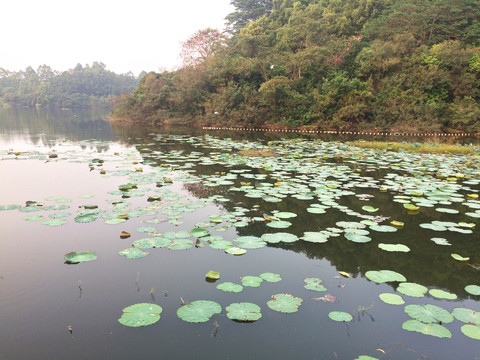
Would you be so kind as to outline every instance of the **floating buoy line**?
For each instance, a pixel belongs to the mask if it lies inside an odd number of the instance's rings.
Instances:
[[[202,130],[218,130],[241,131],[273,132],[292,133],[324,134],[351,135],[361,135],[384,136],[405,136],[442,137],[476,137],[480,136],[480,133],[431,133],[427,132],[415,133],[391,132],[361,131],[347,131],[325,130],[288,129],[262,128],[234,127],[211,127],[203,126]]]

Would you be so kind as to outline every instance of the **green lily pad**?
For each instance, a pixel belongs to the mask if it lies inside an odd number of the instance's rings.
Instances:
[[[365,205],[367,206],[363,206],[362,209],[363,210],[367,212],[373,213],[378,211],[378,208],[375,208],[371,206]]]
[[[247,250],[237,247],[229,247],[225,249],[225,253],[237,256],[244,255],[247,251]]]
[[[25,217],[24,220],[29,221],[39,221],[44,219],[43,215],[37,215],[33,216]]]
[[[292,218],[297,217],[297,214],[296,214],[292,212],[277,212],[279,213],[275,213],[275,217],[282,219]]]
[[[190,249],[194,245],[194,241],[190,239],[180,238],[181,239],[176,239],[172,241],[172,243],[166,247],[170,250],[186,250]]]
[[[254,287],[259,287],[263,281],[264,280],[260,277],[256,276],[245,276],[241,278],[242,284],[243,286]]]
[[[276,221],[271,221],[267,223],[266,222],[266,226],[273,228],[277,228],[282,229],[290,227],[293,224],[289,222],[282,220],[274,220]]]
[[[463,325],[461,328],[462,333],[468,337],[472,338],[473,339],[480,340],[480,326],[478,326],[467,324],[468,325]]]
[[[420,207],[414,205],[409,203],[405,203],[404,205],[403,203],[404,208],[410,211],[415,211],[420,209]]]
[[[126,222],[126,219],[114,218],[110,219],[109,219],[105,221],[105,224],[112,225],[114,225]]]
[[[220,278],[220,273],[218,272],[213,271],[209,271],[205,276],[210,279],[214,279],[216,280]]]
[[[380,249],[391,252],[409,252],[410,250],[411,249],[407,246],[402,244],[389,244],[379,243],[378,246]]]
[[[222,307],[217,303],[213,301],[205,300],[197,300],[183,306],[177,310],[177,316],[184,321],[188,322],[195,323],[207,322],[213,315],[221,313]]]
[[[427,324],[417,320],[407,320],[402,324],[402,328],[405,330],[417,332],[427,335],[429,335],[441,338],[451,338],[452,336],[451,332],[448,329],[441,325],[433,323],[427,323]]]
[[[413,297],[423,297],[426,293],[428,290],[428,288],[422,285],[415,283],[405,282],[401,282],[397,288],[398,289],[396,290],[405,295]]]
[[[146,233],[153,233],[157,231],[156,227],[140,227],[136,229],[137,232]],[[123,219],[118,219],[121,220]]]
[[[272,233],[262,234],[261,239],[268,243],[281,243],[279,242],[291,243],[297,241],[298,241],[298,237],[296,235],[288,233],[283,232],[280,232],[276,233]]]
[[[262,316],[261,312],[261,308],[257,305],[252,303],[246,302],[242,302],[240,303],[234,303],[226,307],[227,317],[232,320],[243,322],[250,322],[255,321],[261,318]]]
[[[326,291],[327,289],[323,286],[322,282],[323,280],[319,278],[316,278],[313,277],[309,278],[305,278],[304,280],[305,284],[304,287],[309,290],[316,291]]]
[[[453,315],[446,310],[438,306],[430,304],[419,305],[417,304],[412,304],[405,306],[404,310],[409,316],[424,323],[432,323],[436,322],[449,323],[453,321],[454,319]]]
[[[354,233],[356,232],[346,232],[344,235],[346,239],[356,243],[366,243],[371,241],[371,238],[365,235]]]
[[[88,251],[84,252],[72,252],[65,254],[64,258],[67,263],[72,264],[76,264],[82,262],[87,262],[91,261],[96,260],[97,256],[96,252],[91,251]]]
[[[398,229],[392,226],[388,225],[374,225],[369,227],[371,228],[369,229],[379,232],[396,232]]]
[[[476,285],[468,285],[465,287],[465,291],[472,295],[480,295],[480,286]]]
[[[294,296],[290,294],[275,294],[277,295],[272,295],[271,300],[267,301],[267,306],[272,310],[284,313],[292,313],[297,312],[299,307],[303,301],[303,299]]]
[[[350,314],[345,312],[339,311],[333,311],[328,314],[328,315],[330,319],[339,322],[349,322],[353,320],[353,316]]]
[[[458,210],[447,208],[436,208],[435,210],[438,212],[450,214],[458,214],[459,212]]]
[[[450,246],[452,245],[446,240],[448,239],[442,238],[431,238],[430,240],[437,244],[437,245]]]
[[[129,306],[123,309],[123,314],[118,320],[122,325],[130,327],[139,327],[151,325],[159,321],[162,310],[161,306],[155,304],[145,303],[140,303]]]
[[[144,257],[148,255],[149,253],[150,252],[141,251],[143,250],[134,247],[130,247],[132,248],[129,248],[119,251],[119,255],[123,256],[129,259],[135,259]]]
[[[406,281],[406,279],[402,274],[389,270],[380,270],[378,271],[366,271],[365,276],[370,280],[378,283],[391,282],[402,282]]]
[[[377,358],[365,355],[360,355],[360,356],[354,359],[355,360],[380,360]]]
[[[58,219],[54,219],[52,220],[48,220],[43,222],[42,224],[47,226],[51,226],[54,227],[63,225],[67,223],[67,221],[66,220]]]
[[[328,241],[328,235],[322,232],[304,232],[304,234],[301,238],[303,241],[315,243],[324,243]]]
[[[280,281],[282,280],[280,275],[279,274],[275,274],[270,272],[268,272],[260,274],[260,277],[264,280],[271,283],[275,283]]]
[[[479,325],[480,325],[480,312],[471,309],[465,308],[454,308],[452,312],[452,315],[458,320],[468,324]]]
[[[379,298],[384,302],[388,304],[395,305],[403,305],[405,302],[403,298],[399,295],[390,293],[381,293],[380,295],[379,293]]]
[[[208,229],[202,228],[195,228],[190,231],[190,235],[191,235],[195,237],[199,238],[210,235],[210,231]]]
[[[242,291],[244,286],[230,282],[223,282],[225,283],[218,284],[216,287],[216,288],[225,292],[232,292],[237,293]]]
[[[457,299],[457,295],[440,289],[430,289],[428,293],[434,297],[442,299],[454,300]]]
[[[455,254],[451,254],[451,255],[455,260],[460,261],[467,261],[471,258],[467,257],[464,257],[458,254],[454,253]]]

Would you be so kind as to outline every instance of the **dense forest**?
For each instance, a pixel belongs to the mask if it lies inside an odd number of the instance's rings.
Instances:
[[[36,72],[31,66],[22,71],[13,72],[0,68],[0,106],[23,106],[60,107],[64,108],[102,106],[110,105],[113,98],[123,93],[128,93],[134,90],[138,84],[138,79],[131,73],[118,75],[106,69],[106,65],[95,61],[91,66],[87,64],[84,68],[80,63],[75,68],[62,72],[55,71],[46,65],[40,65]],[[141,74],[142,78],[146,74]]]
[[[476,0],[231,0],[236,10],[227,17],[228,31],[222,34],[212,28],[199,31],[183,44],[183,67],[174,72],[150,73],[143,78],[135,91],[116,98],[112,119],[144,124],[177,123],[247,126],[304,126],[326,129],[368,129],[456,131],[480,131],[480,7]]]

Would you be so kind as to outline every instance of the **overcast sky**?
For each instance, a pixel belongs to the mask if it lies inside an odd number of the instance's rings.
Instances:
[[[62,71],[73,67],[78,63],[85,65],[96,61],[105,63],[108,69],[117,73],[132,71],[136,76],[141,70],[150,71],[169,70],[181,64],[179,57],[181,43],[198,30],[209,27],[223,29],[225,16],[234,10],[229,0],[85,0],[78,1],[66,0],[4,0],[0,6],[0,39],[0,67],[13,71],[23,70],[30,65],[36,70],[39,65],[45,64],[56,70]]]

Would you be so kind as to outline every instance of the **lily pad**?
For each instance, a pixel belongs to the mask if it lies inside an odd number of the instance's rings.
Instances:
[[[229,247],[225,249],[225,253],[237,256],[244,255],[247,251],[247,250],[237,247]]]
[[[399,295],[390,293],[381,293],[380,295],[379,293],[379,298],[384,302],[388,304],[395,305],[403,305],[405,302],[403,298]]]
[[[365,276],[370,280],[378,283],[393,282],[402,282],[406,281],[406,279],[402,274],[389,270],[380,270],[378,271],[366,271]]]
[[[304,232],[304,235],[300,238],[303,240],[307,242],[316,243],[324,243],[328,241],[328,235],[322,232]]]
[[[268,272],[260,274],[260,277],[264,280],[271,283],[275,283],[280,281],[282,280],[280,275],[279,274],[275,274],[270,272]]]
[[[371,206],[365,205],[367,206],[363,206],[362,209],[363,210],[367,212],[373,213],[378,211],[378,208],[375,208]]]
[[[298,240],[297,236],[293,234],[283,232],[279,232],[277,233],[268,233],[261,236],[261,239],[268,243],[279,243],[281,242],[290,243],[294,242]]]
[[[415,283],[405,282],[401,282],[397,288],[398,289],[396,290],[405,295],[413,297],[423,297],[426,293],[428,290],[428,288],[422,285]]]
[[[429,335],[441,338],[451,338],[452,336],[451,332],[448,329],[441,325],[433,323],[424,323],[420,321],[416,320],[407,320],[402,324],[402,328],[405,330],[417,332],[427,335]]]
[[[216,288],[225,292],[232,292],[237,293],[242,291],[244,286],[230,282],[223,282],[225,283],[218,284],[216,287]]]
[[[471,324],[479,326],[480,324],[480,312],[471,309],[465,308],[454,308],[452,312],[452,315],[458,320],[468,324]]]
[[[155,304],[145,303],[140,303],[129,306],[123,309],[123,314],[118,320],[122,325],[130,327],[139,327],[151,325],[159,321],[162,310],[161,306]]]
[[[299,307],[303,301],[303,299],[294,296],[290,294],[275,294],[277,295],[272,295],[271,300],[267,301],[267,306],[272,310],[284,313],[292,313],[297,312]]]
[[[88,251],[84,252],[72,252],[65,254],[64,258],[67,263],[72,264],[76,264],[82,262],[87,262],[91,261],[96,260],[97,256],[96,252],[91,251]]]
[[[212,271],[210,271],[206,274],[205,275],[207,278],[216,280],[220,278],[220,273],[218,272]]]
[[[457,299],[457,295],[440,289],[430,289],[428,293],[434,297],[442,299],[454,300]]]
[[[191,235],[198,238],[210,235],[210,231],[208,229],[202,228],[195,228],[190,231],[190,235]]]
[[[234,303],[226,307],[227,317],[232,320],[243,322],[250,322],[255,321],[261,318],[262,316],[261,312],[261,308],[257,305],[252,303],[246,302],[242,302],[240,303]]]
[[[410,250],[411,249],[407,246],[402,244],[389,244],[379,243],[378,246],[380,249],[391,252],[409,252]]]
[[[241,278],[242,284],[243,286],[254,287],[259,287],[263,281],[264,280],[260,277],[256,276],[245,276]]]
[[[42,224],[47,226],[51,226],[54,227],[63,225],[67,223],[67,221],[62,219],[54,219],[52,220],[48,220],[43,222]]]
[[[471,258],[467,257],[464,257],[458,254],[454,253],[455,254],[451,254],[451,255],[455,260],[460,261],[467,261]]]
[[[353,316],[350,314],[345,312],[339,311],[333,311],[328,314],[328,315],[330,319],[339,322],[349,322],[353,320]]]
[[[322,282],[323,280],[319,278],[312,277],[310,278],[305,278],[304,280],[305,284],[304,287],[309,290],[316,291],[326,291],[327,289],[323,286]]]
[[[480,340],[480,326],[478,326],[467,324],[468,325],[463,325],[461,328],[462,333],[468,337],[472,338],[473,339]]]
[[[277,221],[272,221],[267,223],[266,226],[273,228],[277,228],[282,229],[290,227],[293,224],[289,222],[282,220],[275,220]]]
[[[412,304],[405,306],[405,311],[409,316],[424,323],[435,323],[433,322],[449,323],[453,321],[454,319],[453,315],[446,310],[438,306],[430,304],[419,305],[417,304]]]
[[[141,251],[143,250],[134,247],[130,247],[132,248],[129,248],[119,251],[119,255],[123,256],[129,259],[135,259],[144,257],[148,255],[149,253],[150,252]]]
[[[468,285],[465,287],[465,291],[472,295],[480,295],[480,286],[476,285]]]
[[[188,322],[195,323],[207,322],[213,315],[221,313],[222,307],[217,303],[213,301],[205,300],[197,300],[183,306],[177,310],[177,316],[184,321]]]

